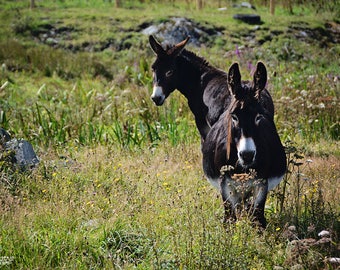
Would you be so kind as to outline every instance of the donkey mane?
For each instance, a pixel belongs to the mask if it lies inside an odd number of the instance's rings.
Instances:
[[[182,57],[194,65],[194,66],[205,69],[207,67],[215,69],[214,67],[210,65],[210,64],[207,60],[202,57],[199,56],[193,52],[188,50],[184,48],[179,56]],[[170,51],[175,48],[176,48],[176,45],[170,45],[168,44],[165,49],[166,51]]]
[[[180,55],[178,56],[183,58],[195,66],[200,70],[212,69],[216,69],[215,67],[211,66],[209,62],[205,59],[204,58],[199,56],[193,52],[188,50],[184,49]]]
[[[194,67],[195,67],[200,71],[217,70],[217,68],[216,68],[209,63],[206,59],[200,56],[199,56],[195,53],[184,48],[183,49],[179,55],[178,56],[179,58],[183,58],[185,60]],[[176,49],[176,45],[167,44],[165,48],[165,51],[169,53],[172,53],[173,50]]]

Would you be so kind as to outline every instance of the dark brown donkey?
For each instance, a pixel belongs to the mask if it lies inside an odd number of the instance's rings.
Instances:
[[[163,104],[165,100],[174,90],[178,90],[187,98],[189,107],[194,115],[196,124],[202,139],[204,140],[209,131],[211,126],[216,122],[223,111],[225,106],[230,102],[226,83],[227,79],[227,74],[219,69],[215,68],[202,58],[184,48],[189,40],[188,38],[172,47],[165,49],[155,40],[153,36],[149,36],[149,40],[150,44],[157,57],[152,66],[153,74],[153,92],[151,98],[158,107]]]
[[[266,220],[264,216],[264,210],[267,192],[278,185],[286,172],[286,156],[274,123],[273,106],[272,102],[266,97],[269,93],[265,91],[267,79],[267,72],[263,63],[258,62],[252,83],[241,81],[241,77],[238,64],[233,64],[229,70],[227,83],[231,100],[225,111],[211,129],[202,145],[203,159],[203,170],[210,181],[219,183],[222,196],[225,207],[225,219],[236,219],[238,207],[245,207],[254,218],[262,227],[266,227]]]
[[[257,150],[257,139],[250,139],[247,126],[243,127],[244,122],[248,124],[256,119],[250,119],[253,115],[242,114],[241,120],[236,121],[237,114],[229,111],[231,106],[237,107],[235,100],[247,99],[247,102],[238,102],[247,105],[249,100],[256,100],[262,110],[256,118],[257,123],[262,123],[262,118],[272,123],[273,131],[279,142],[279,153],[273,151],[273,155],[278,155],[281,161],[283,155],[283,164],[279,165],[280,172],[274,169],[275,173],[263,174],[262,171],[256,175],[256,179],[266,179],[257,182],[263,183],[266,195],[269,183],[270,188],[276,186],[282,178],[285,171],[285,155],[273,122],[274,108],[270,93],[265,89],[266,79],[266,70],[263,64],[259,63],[255,72],[253,85],[241,83],[241,77],[237,66],[233,65],[228,74],[210,65],[207,61],[184,48],[190,38],[188,38],[172,47],[165,49],[150,35],[149,39],[151,47],[156,54],[157,58],[152,66],[153,72],[153,92],[151,97],[155,104],[159,106],[163,104],[166,98],[177,88],[188,100],[188,104],[195,118],[196,124],[202,139],[203,163],[204,172],[211,184],[221,191],[228,216],[235,217],[237,206],[245,199],[237,195],[230,196],[229,180],[236,175],[252,172],[263,164],[258,162],[263,149]],[[263,193],[261,188],[256,188],[255,193],[265,200],[256,200],[261,202],[254,209],[254,214],[263,226],[265,226],[265,220],[262,214],[266,197]],[[221,174],[221,171],[227,164],[234,168]],[[235,150],[237,144],[236,140],[240,140],[240,149],[244,149],[240,153]],[[244,134],[238,139],[235,124],[239,123],[239,134]],[[272,165],[268,162],[263,170],[267,172]],[[247,182],[251,186],[258,186],[253,184],[253,179]],[[238,193],[239,185],[232,190]],[[253,130],[255,124],[250,126],[249,130]],[[271,142],[266,143],[271,146]]]

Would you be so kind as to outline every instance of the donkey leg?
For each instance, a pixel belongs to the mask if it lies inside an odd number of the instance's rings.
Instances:
[[[221,182],[220,189],[221,187],[221,193],[223,201],[224,209],[224,224],[229,223],[234,223],[236,220],[236,216],[235,209],[239,199],[237,195],[237,192],[234,187],[230,182],[228,178],[224,177]]]
[[[264,214],[265,203],[266,201],[268,189],[268,181],[266,180],[261,180],[256,186],[254,192],[254,200],[252,214],[254,218],[255,221],[259,222],[262,228],[266,228],[267,223]]]

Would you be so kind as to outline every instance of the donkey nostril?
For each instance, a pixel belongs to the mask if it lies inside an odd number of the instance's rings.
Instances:
[[[163,101],[163,100],[162,96],[151,96],[151,98],[156,105],[162,105]]]
[[[252,162],[253,160],[255,155],[255,151],[241,151],[240,153],[240,157],[241,157],[244,163],[248,164]]]

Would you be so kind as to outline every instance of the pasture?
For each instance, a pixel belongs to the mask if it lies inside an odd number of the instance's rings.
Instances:
[[[12,137],[23,138],[31,142],[41,162],[34,170],[22,172],[8,164],[5,153],[0,158],[0,269],[336,269],[340,266],[330,259],[340,258],[340,142],[340,126],[339,7],[325,2],[325,6],[293,6],[293,14],[279,4],[274,16],[258,1],[254,1],[263,22],[260,26],[249,25],[232,19],[232,14],[251,11],[232,9],[231,2],[226,1],[227,10],[218,10],[218,1],[211,1],[198,11],[191,1],[125,1],[119,9],[110,1],[36,1],[35,9],[30,9],[28,1],[0,1],[0,126],[9,131]],[[224,211],[219,192],[212,187],[204,177],[199,133],[185,98],[177,92],[172,93],[162,107],[156,107],[150,98],[152,91],[151,65],[155,58],[143,29],[153,24],[158,25],[172,17],[187,17],[205,30],[216,29],[223,34],[205,37],[200,48],[188,43],[187,48],[217,67],[227,71],[233,62],[239,62],[243,79],[251,79],[250,75],[259,59],[265,63],[268,73],[268,89],[274,99],[275,111],[274,121],[286,151],[289,171],[279,186],[268,194],[265,210],[267,228],[260,232],[244,215],[234,224],[222,226]],[[324,229],[331,235],[323,238],[318,234]]]

